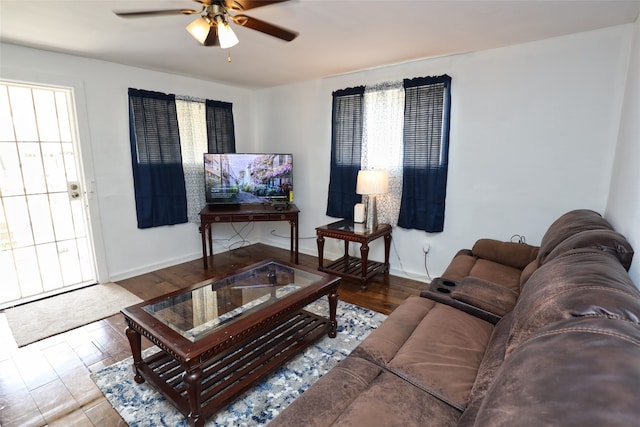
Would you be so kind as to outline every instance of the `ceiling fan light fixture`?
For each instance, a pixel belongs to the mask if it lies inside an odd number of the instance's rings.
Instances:
[[[218,44],[218,40],[216,32],[212,26],[210,20],[203,15],[195,20],[186,27],[187,31],[199,42],[205,46],[210,46]]]
[[[217,23],[217,33],[221,48],[227,49],[232,47],[239,43],[239,40],[234,32],[227,22],[221,17],[216,19]]]

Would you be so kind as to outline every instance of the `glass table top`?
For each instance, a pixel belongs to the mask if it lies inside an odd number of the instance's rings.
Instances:
[[[320,281],[324,276],[273,262],[269,262],[223,279],[205,282],[195,289],[143,306],[143,310],[184,337],[194,342],[206,336],[220,328],[236,320],[249,310],[259,306],[267,306],[303,288]]]
[[[372,230],[366,228],[364,223],[354,223],[353,221],[345,220],[341,220],[327,225],[326,228],[333,230],[341,230],[348,231],[360,234],[366,234],[371,232]]]

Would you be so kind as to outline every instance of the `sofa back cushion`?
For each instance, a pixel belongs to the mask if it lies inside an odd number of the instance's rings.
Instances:
[[[606,253],[592,249],[579,249],[564,253],[536,270],[526,284],[513,311],[513,318],[507,350],[508,355],[532,334],[531,333],[544,326],[570,317],[601,316],[625,320],[640,325],[640,292],[634,285],[626,271],[616,258]]]
[[[522,270],[538,255],[538,247],[522,243],[508,242],[504,242],[491,239],[478,239],[472,248],[472,252],[475,256],[509,266]]]
[[[556,425],[565,427],[580,426],[625,426],[637,425],[640,418],[640,407],[637,400],[640,389],[640,327],[626,321],[602,317],[569,318],[538,331],[506,358],[492,382],[474,419],[476,426],[543,426]]]
[[[549,253],[564,240],[582,231],[593,230],[613,230],[612,226],[598,213],[594,211],[585,209],[580,209],[568,212],[561,216],[555,221],[550,226],[542,238],[538,255],[538,264],[543,265]]]
[[[621,234],[612,230],[606,230],[589,230],[580,232],[566,239],[557,245],[547,256],[545,263],[570,250],[584,248],[590,248],[597,249],[615,256],[628,272],[634,255],[634,251],[631,245],[625,237]]]

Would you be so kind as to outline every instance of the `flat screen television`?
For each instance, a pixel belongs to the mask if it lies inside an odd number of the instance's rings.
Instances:
[[[212,154],[204,153],[204,171],[206,200],[206,204],[225,204],[274,203],[285,203],[293,201],[293,154],[254,154],[244,153],[222,154]]]

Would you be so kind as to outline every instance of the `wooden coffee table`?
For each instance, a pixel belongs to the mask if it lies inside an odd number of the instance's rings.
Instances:
[[[132,350],[136,382],[149,381],[187,417],[191,426],[203,426],[206,418],[233,400],[258,380],[281,366],[305,347],[325,334],[336,337],[336,313],[339,278],[296,266],[268,260],[243,269],[228,277],[208,280],[184,289],[121,310],[128,326],[126,332]],[[303,310],[304,306],[326,295],[329,301],[328,319]],[[142,335],[162,350],[145,358],[141,356],[141,339]]]

